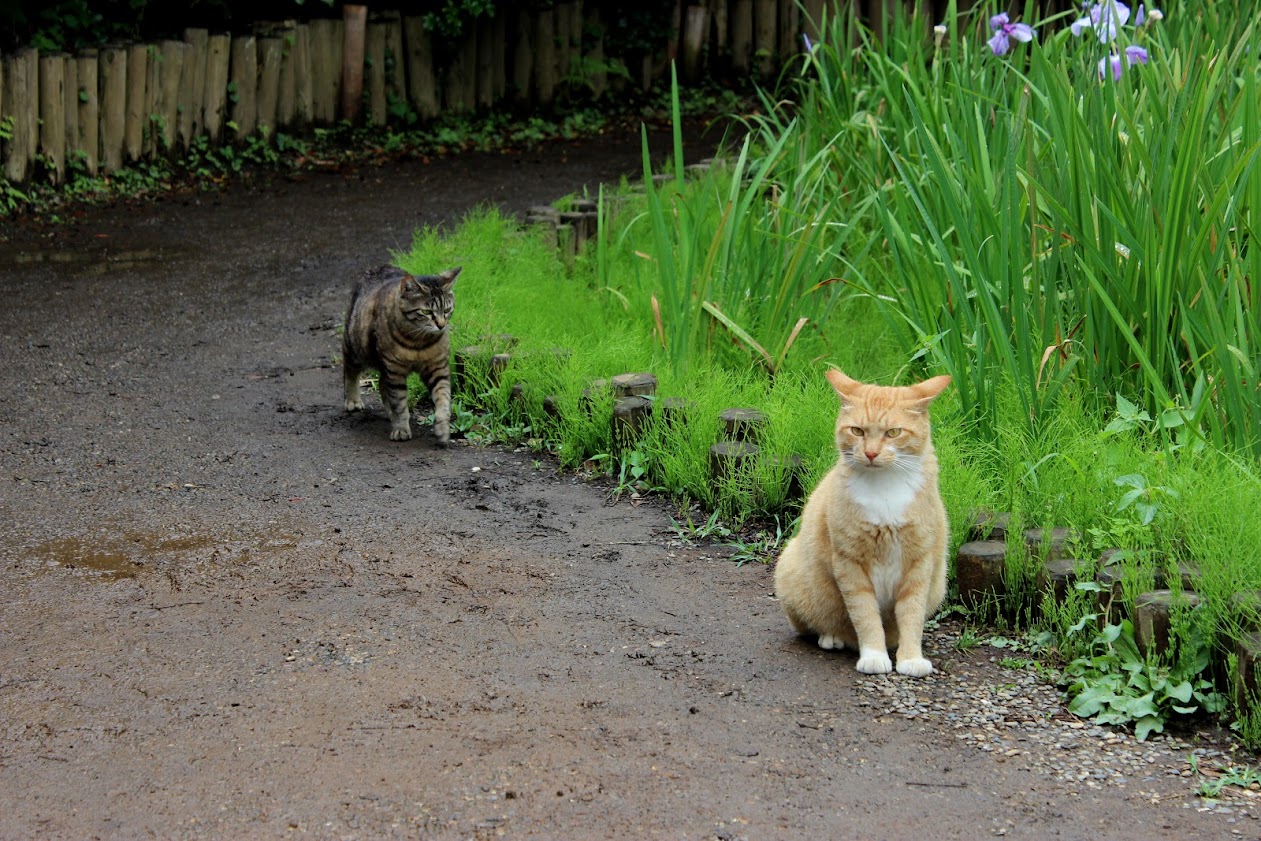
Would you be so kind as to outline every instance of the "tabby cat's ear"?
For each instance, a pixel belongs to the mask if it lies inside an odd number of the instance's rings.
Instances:
[[[862,384],[846,375],[838,369],[833,368],[826,371],[826,376],[829,382],[845,402],[849,402],[853,397],[858,388],[860,388]]]
[[[914,410],[922,412],[927,411],[929,405],[951,382],[953,378],[949,375],[941,375],[908,387],[912,395],[911,406]]]
[[[448,289],[452,286],[456,279],[462,271],[462,267],[454,267],[438,275],[443,288]]]

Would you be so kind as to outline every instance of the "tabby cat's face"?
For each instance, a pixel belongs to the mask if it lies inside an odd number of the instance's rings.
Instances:
[[[403,280],[400,298],[400,308],[405,318],[421,333],[439,333],[445,330],[450,320],[454,305],[452,286],[459,269],[454,269],[439,275],[407,277]]]
[[[828,379],[841,396],[842,404],[835,430],[837,444],[843,460],[852,468],[862,470],[905,469],[914,467],[931,449],[931,430],[928,407],[933,398],[950,383],[950,377],[939,377],[908,387],[887,387],[858,383],[838,371],[828,371]]]

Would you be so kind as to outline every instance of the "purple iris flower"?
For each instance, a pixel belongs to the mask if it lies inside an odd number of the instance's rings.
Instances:
[[[1129,20],[1130,10],[1128,6],[1118,0],[1104,0],[1089,7],[1087,14],[1070,24],[1070,30],[1074,36],[1080,36],[1085,29],[1092,29],[1097,32],[1100,42],[1109,43],[1116,38],[1119,28]]]
[[[1110,69],[1113,80],[1117,81],[1121,78],[1124,66],[1130,66],[1136,64],[1146,64],[1148,60],[1148,53],[1144,48],[1132,45],[1125,48],[1122,55],[1114,53],[1100,60],[1098,67],[1099,76],[1101,80],[1105,79]]]
[[[1036,34],[1035,30],[1026,24],[1020,23],[1011,23],[1008,15],[1004,12],[990,18],[990,25],[995,34],[986,42],[996,56],[1004,55],[1011,50],[1011,41],[1028,42],[1032,40]]]

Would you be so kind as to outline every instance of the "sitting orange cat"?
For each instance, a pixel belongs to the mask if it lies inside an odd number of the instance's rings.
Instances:
[[[924,622],[940,606],[946,588],[948,523],[938,488],[938,466],[931,438],[928,404],[950,384],[950,376],[939,376],[908,387],[885,387],[860,383],[833,368],[826,375],[843,402],[834,431],[841,458],[811,494],[803,510],[798,534],[784,548],[775,571],[775,592],[792,625],[802,635],[817,635],[820,648],[858,647],[857,671],[867,674],[889,673],[894,667],[887,652],[896,647],[897,673],[919,677],[933,672],[921,649]]]

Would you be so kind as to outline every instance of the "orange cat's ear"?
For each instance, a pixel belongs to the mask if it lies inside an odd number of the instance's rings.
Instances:
[[[951,375],[941,375],[908,387],[912,395],[911,405],[914,410],[923,412],[927,410],[930,403],[951,384],[952,379]]]
[[[844,400],[849,400],[853,398],[854,393],[862,384],[854,380],[846,375],[838,369],[833,368],[826,371],[826,377],[831,385]]]

